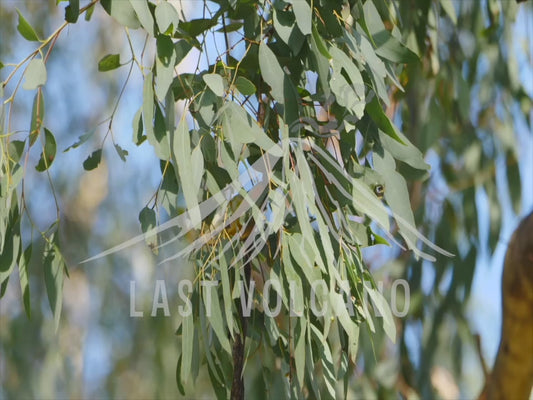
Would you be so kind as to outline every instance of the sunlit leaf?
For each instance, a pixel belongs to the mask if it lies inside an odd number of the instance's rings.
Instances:
[[[218,96],[223,96],[225,91],[225,87],[223,78],[218,74],[214,73],[212,74],[206,74],[202,76],[202,77],[204,81],[211,90]]]
[[[175,7],[171,3],[166,1],[162,1],[156,6],[155,11],[155,19],[160,32],[165,33],[172,29],[174,32],[179,23],[179,17]]]
[[[120,24],[127,27],[133,29],[138,29],[141,25],[134,9],[130,1],[126,0],[117,1],[109,0],[100,0],[100,3],[107,13],[117,20]],[[145,1],[134,1],[134,3],[140,3]]]
[[[41,58],[35,58],[30,61],[24,74],[25,78],[25,82],[23,84],[23,88],[27,90],[33,90],[45,84],[47,79],[47,71],[44,62]]]

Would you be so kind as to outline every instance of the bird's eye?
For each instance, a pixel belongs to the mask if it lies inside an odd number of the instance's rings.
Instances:
[[[376,184],[374,187],[374,192],[376,196],[380,199],[382,199],[384,195],[385,189],[384,185],[380,184]]]

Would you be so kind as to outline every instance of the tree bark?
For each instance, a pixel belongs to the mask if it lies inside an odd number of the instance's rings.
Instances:
[[[533,212],[523,219],[515,231],[510,241],[506,255],[502,279],[502,321],[501,340],[494,367],[479,400],[520,399],[528,399],[531,393],[533,382]]]

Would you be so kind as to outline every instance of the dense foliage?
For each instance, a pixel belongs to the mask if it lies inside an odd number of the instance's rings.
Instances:
[[[125,30],[132,58],[123,63],[116,48],[98,62],[98,70],[104,72],[126,67],[143,75],[142,104],[133,118],[133,144],[155,151],[160,165],[160,183],[150,202],[138,214],[143,235],[91,258],[90,263],[143,239],[164,264],[187,257],[191,262],[193,285],[177,289],[188,295],[177,332],[181,350],[177,362],[176,382],[182,395],[206,368],[217,398],[228,398],[243,367],[247,393],[277,398],[309,396],[331,398],[369,392],[429,395],[433,391],[430,377],[442,324],[450,313],[455,316],[457,329],[446,330],[453,349],[444,357],[458,377],[461,373],[461,345],[472,338],[463,316],[474,273],[474,261],[482,239],[477,229],[476,190],[484,187],[491,202],[491,247],[497,242],[501,214],[495,175],[495,158],[504,160],[514,205],[519,208],[518,148],[514,140],[512,112],[527,116],[532,103],[517,75],[508,41],[515,4],[438,1],[401,2],[365,1],[219,1],[196,3],[203,17],[190,19],[170,2],[99,0],[80,8],[79,0],[70,0],[65,10],[65,24],[44,40],[19,11],[17,30],[26,40],[36,42],[36,50],[10,70],[2,85],[0,202],[0,279],[3,294],[13,271],[18,268],[24,307],[30,316],[28,265],[34,242],[23,243],[24,217],[31,221],[24,180],[29,152],[41,153],[34,169],[48,175],[58,154],[55,134],[48,128],[46,108],[47,66],[64,29],[101,7]],[[56,200],[57,220],[40,235],[45,245],[32,257],[42,259],[45,287],[58,329],[67,267],[61,248],[61,209]],[[411,302],[407,317],[395,322],[388,302],[375,282],[380,273],[388,279],[405,278],[410,285]],[[388,272],[371,272],[362,255],[365,248],[389,243],[401,266]],[[11,132],[11,116],[19,88],[35,93],[27,133]],[[118,156],[125,161],[129,155],[113,137],[113,121],[123,90],[113,108],[104,140],[82,163],[87,172],[100,167],[108,135]],[[424,338],[419,360],[414,361],[405,338],[406,328],[423,322]],[[436,272],[430,292],[422,290],[422,268],[433,260]],[[192,53],[199,55],[195,72],[179,73],[179,64]],[[143,30],[147,37],[140,53],[131,42],[129,30]],[[94,138],[95,129],[83,135],[66,150],[73,151]],[[399,354],[395,362],[381,332],[398,343]],[[175,245],[177,239],[185,243],[178,250],[158,252]],[[451,283],[441,290],[446,273],[452,274]],[[439,159],[430,172],[431,153]],[[251,307],[251,315],[243,315],[245,306]],[[424,205],[424,193],[432,195]]]

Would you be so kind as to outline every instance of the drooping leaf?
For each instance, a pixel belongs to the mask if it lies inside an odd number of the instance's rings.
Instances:
[[[154,36],[155,34],[154,24],[154,20],[151,12],[148,5],[148,1],[142,0],[129,0],[130,3],[135,12],[136,15],[142,26],[150,35]],[[113,2],[116,3],[116,1]]]
[[[44,106],[44,98],[42,94],[42,90],[39,88],[34,98],[32,110],[32,116],[30,125],[29,140],[29,146],[31,147],[35,142],[39,135],[39,133],[43,123],[45,109]]]
[[[392,314],[391,310],[386,300],[380,292],[372,287],[371,285],[366,282],[364,284],[365,289],[370,297],[379,314],[383,319],[383,328],[386,334],[394,344],[396,340],[396,328]]]
[[[193,227],[199,226],[201,219],[201,215],[198,206],[198,192],[201,182],[198,178],[203,172],[203,159],[200,148],[195,152],[191,152],[190,136],[187,121],[182,117],[172,138],[173,144],[172,143],[174,161],[178,168],[178,176],[181,183],[186,204],[189,212],[190,222]]]
[[[278,145],[273,142],[259,126],[255,120],[240,106],[234,102],[229,102],[224,105],[221,114],[224,134],[228,136],[232,144],[243,144],[254,143],[274,155],[281,156],[281,150]]]
[[[48,169],[52,164],[55,158],[57,147],[54,135],[46,128],[44,128],[44,140],[43,149],[38,163],[35,167],[37,171],[42,172]]]
[[[174,44],[169,36],[163,35],[158,35],[156,41],[157,54],[156,63],[156,71],[157,69],[156,80],[157,84],[155,88],[155,92],[157,97],[160,101],[164,101],[167,93],[173,81],[174,73],[174,67],[176,64],[176,53]]]
[[[182,346],[181,355],[182,359],[181,368],[181,375],[180,377],[182,384],[187,382],[191,372],[191,368],[193,355],[193,342],[195,333],[194,328],[193,312],[190,312],[188,315],[183,317],[182,326]]]
[[[266,43],[261,42],[259,49],[259,61],[262,77],[272,89],[272,97],[279,102],[284,103],[284,94],[283,79],[284,73],[275,55]]]
[[[47,241],[43,253],[43,257],[44,279],[50,306],[54,317],[56,332],[58,328],[62,306],[64,273],[66,267],[63,259],[59,251],[57,239],[57,234],[53,234]]]
[[[28,270],[32,252],[32,242],[26,248],[21,256],[19,263],[19,276],[24,307],[27,317],[31,319],[30,289],[29,282],[29,274]]]
[[[206,311],[206,316],[212,328],[222,347],[228,354],[232,354],[231,347],[228,338],[228,333],[224,326],[218,294],[212,287],[207,286],[202,289],[202,292],[204,305],[208,311]]]
[[[39,58],[35,58],[30,61],[24,74],[25,78],[25,82],[23,84],[23,88],[27,90],[33,90],[45,84],[47,79],[47,71],[43,59]]]
[[[69,4],[65,9],[65,20],[70,23],[76,23],[78,19],[79,13],[79,0],[69,0]]]
[[[296,18],[296,22],[301,32],[305,35],[311,34],[312,30],[312,11],[307,1],[299,0],[293,0],[295,1],[290,1]]]

